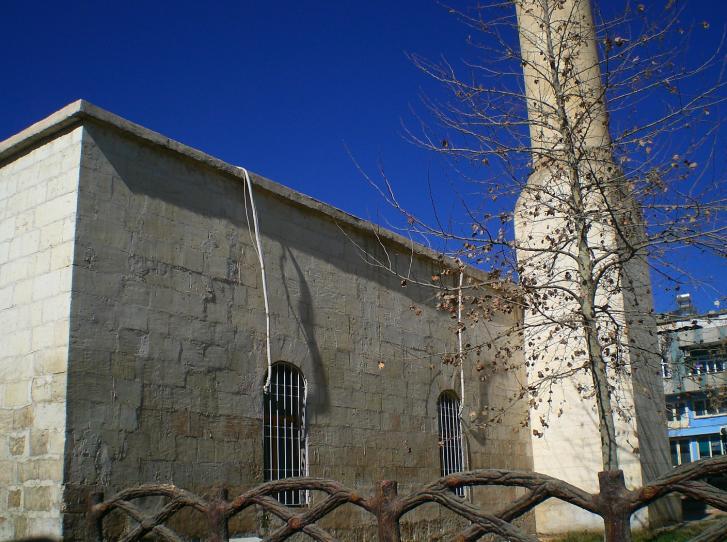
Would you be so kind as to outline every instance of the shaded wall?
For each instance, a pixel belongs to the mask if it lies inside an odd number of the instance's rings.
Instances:
[[[265,372],[263,304],[258,265],[250,238],[239,178],[225,175],[182,156],[141,143],[107,127],[89,123],[84,128],[73,285],[66,464],[66,538],[73,538],[80,527],[85,498],[92,487],[110,492],[142,482],[163,481],[200,492],[222,483],[236,491],[262,482],[262,386]],[[376,479],[398,479],[401,491],[440,476],[435,403],[441,391],[457,387],[456,373],[441,363],[440,353],[455,348],[454,320],[436,309],[436,290],[400,285],[401,280],[369,263],[360,250],[386,258],[379,240],[285,198],[257,188],[255,196],[260,216],[272,314],[273,358],[297,365],[308,380],[309,471],[312,476],[330,477],[368,492]],[[515,408],[511,420],[486,432],[474,428],[468,433],[470,466],[531,468],[529,436],[518,424],[527,414]],[[510,377],[498,376],[484,382],[473,368],[467,376],[466,404],[504,406],[515,386]],[[450,520],[435,511],[411,516],[414,523],[405,529],[413,538],[434,539],[433,529]],[[355,511],[346,510],[327,519],[323,526],[341,530],[360,519]],[[438,270],[432,260],[413,257],[413,275],[425,279]],[[232,530],[257,532],[266,519],[257,514],[240,520]],[[410,266],[409,255],[388,247],[394,265],[405,271]],[[477,496],[494,504],[515,496],[516,489]],[[512,318],[504,319],[476,332],[484,336]],[[341,536],[362,539],[370,529]]]

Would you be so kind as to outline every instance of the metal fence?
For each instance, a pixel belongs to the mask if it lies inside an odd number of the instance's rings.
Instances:
[[[560,499],[603,518],[606,540],[612,542],[628,542],[630,538],[630,518],[636,511],[670,494],[681,494],[727,512],[727,493],[702,480],[727,473],[727,456],[676,467],[668,474],[638,489],[627,490],[622,471],[599,472],[600,492],[592,494],[558,479],[532,472],[493,469],[477,470],[445,476],[406,495],[398,495],[396,481],[380,481],[371,496],[365,496],[334,481],[316,478],[296,478],[268,482],[230,499],[224,488],[214,496],[206,498],[171,485],[152,484],[124,490],[105,500],[101,492],[92,495],[88,513],[88,540],[92,542],[111,540],[104,531],[104,518],[114,510],[124,513],[132,520],[126,532],[112,539],[127,542],[140,540],[150,535],[157,539],[178,542],[185,540],[165,523],[184,508],[192,508],[206,517],[209,542],[225,542],[229,540],[228,521],[250,507],[256,506],[280,519],[282,524],[265,537],[266,542],[282,541],[301,531],[316,541],[333,542],[337,540],[316,523],[341,505],[351,503],[376,517],[379,542],[397,542],[401,541],[400,520],[405,514],[427,503],[436,503],[468,521],[468,526],[451,538],[457,542],[474,541],[489,533],[514,542],[537,542],[537,536],[523,531],[512,522],[549,498]],[[527,488],[528,493],[497,510],[486,511],[457,496],[453,490],[466,486],[502,486]],[[287,491],[317,491],[325,493],[325,497],[305,507],[287,507],[273,497]],[[695,542],[718,542],[727,540],[727,520],[722,520],[691,540]],[[164,497],[166,503],[153,513],[134,503],[149,497]]]

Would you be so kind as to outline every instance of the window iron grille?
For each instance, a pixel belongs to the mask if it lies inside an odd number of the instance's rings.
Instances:
[[[718,347],[704,348],[690,348],[685,350],[685,363],[692,375],[697,375],[724,372],[727,368],[727,352],[723,346]]]
[[[271,481],[294,477],[307,476],[307,445],[305,415],[306,401],[306,382],[301,372],[290,364],[278,362],[272,366],[270,391],[264,395],[264,481]],[[308,503],[308,492],[304,490],[291,490],[279,492],[276,497],[280,503],[289,506],[300,506]]]
[[[464,470],[464,460],[461,425],[459,412],[460,402],[456,394],[451,391],[445,391],[440,396],[438,401],[439,443],[441,474],[444,476]],[[461,497],[465,497],[465,487],[454,488],[454,493]]]

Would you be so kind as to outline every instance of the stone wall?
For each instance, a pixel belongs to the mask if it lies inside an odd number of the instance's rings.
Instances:
[[[264,321],[259,269],[245,216],[243,186],[239,177],[90,121],[84,128],[74,272],[68,398],[68,437],[66,445],[66,538],[77,536],[86,495],[94,487],[110,492],[142,482],[165,481],[199,492],[221,483],[236,491],[262,482],[262,387],[264,379]],[[353,220],[336,224],[335,215],[295,200],[304,197],[258,179],[255,190],[268,276],[273,334],[272,357],[299,366],[308,381],[309,475],[333,478],[368,492],[377,479],[398,479],[401,491],[440,476],[435,403],[441,391],[459,386],[456,371],[441,363],[441,354],[455,346],[454,321],[445,313],[435,310],[437,290],[411,285],[402,288],[399,278],[375,266],[370,254],[407,271],[411,257],[404,248],[352,226]],[[467,428],[469,467],[532,467],[528,431],[518,426],[527,413],[515,408],[504,424],[486,430]],[[515,385],[511,377],[497,376],[485,381],[469,364],[465,407],[505,406]],[[420,539],[432,539],[432,529],[449,520],[437,510],[413,515],[408,532]],[[357,538],[346,529],[361,518],[349,508],[323,522],[346,538]],[[434,260],[414,255],[411,265],[414,276],[427,279],[440,269]],[[513,497],[518,491],[476,492],[475,500],[495,505]],[[266,519],[252,515],[236,523],[237,532],[257,532]],[[513,317],[504,317],[467,338],[473,343]]]
[[[82,128],[78,127],[30,151],[0,163],[0,499],[0,540],[40,534],[60,534],[60,511],[65,419],[66,381],[71,281],[71,270]]]

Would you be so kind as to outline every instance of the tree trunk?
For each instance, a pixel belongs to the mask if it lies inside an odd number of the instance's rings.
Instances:
[[[599,480],[600,492],[598,499],[604,522],[606,542],[631,542],[630,513],[628,506],[627,490],[625,486],[623,470],[599,472]]]
[[[558,67],[562,51],[556,51],[550,17],[550,5],[548,0],[543,0],[543,16],[545,43],[544,53],[548,60],[558,125],[563,144],[563,155],[568,166],[569,195],[572,217],[576,230],[577,239],[576,260],[581,297],[580,302],[580,313],[584,326],[589,368],[592,376],[599,422],[598,426],[601,445],[603,470],[614,471],[619,468],[615,432],[615,425],[608,384],[605,361],[602,356],[595,316],[595,302],[598,286],[594,280],[594,265],[592,252],[588,237],[589,227],[586,218],[588,211],[582,190],[579,164],[583,162],[583,157],[579,160],[574,136],[566,106],[566,93],[561,83],[561,76]]]
[[[400,542],[401,538],[399,520],[398,514],[395,508],[395,502],[397,498],[397,482],[385,480],[378,483],[376,497],[377,501],[376,512],[378,523],[379,542]]]
[[[228,497],[228,492],[226,488],[220,488],[217,492],[216,496],[210,504],[208,515],[208,521],[210,525],[211,535],[208,539],[208,542],[229,542],[228,522],[225,513]]]

